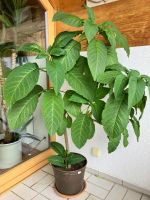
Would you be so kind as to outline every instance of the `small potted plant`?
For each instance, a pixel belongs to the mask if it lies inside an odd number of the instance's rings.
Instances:
[[[36,44],[25,44],[18,50],[27,52],[31,51],[37,53],[37,59],[46,58],[46,69],[40,68],[36,63],[29,63],[15,68],[9,75],[4,86],[4,96],[9,110],[7,115],[10,128],[14,130],[21,126],[28,120],[35,110],[40,96],[42,97],[42,109],[43,119],[50,135],[56,134],[65,136],[66,145],[65,149],[61,144],[52,141],[51,146],[57,154],[50,157],[49,161],[52,165],[54,170],[56,187],[59,193],[66,195],[75,195],[81,192],[84,188],[84,172],[87,161],[82,155],[69,151],[68,146],[66,129],[70,127],[72,140],[78,148],[82,148],[88,140],[93,138],[95,131],[95,122],[103,126],[108,138],[108,152],[110,153],[116,150],[122,138],[124,147],[128,147],[128,132],[127,127],[128,123],[132,124],[136,136],[138,141],[140,134],[140,125],[139,120],[141,119],[146,103],[145,90],[147,86],[150,90],[150,78],[145,75],[141,75],[137,70],[128,69],[120,64],[117,57],[116,48],[119,46],[124,48],[128,56],[130,53],[127,40],[123,34],[118,29],[113,22],[108,21],[97,25],[93,10],[87,7],[88,19],[84,20],[72,15],[62,12],[58,12],[53,16],[53,21],[61,21],[69,25],[76,27],[83,28],[83,31],[62,32],[57,35],[53,44],[46,51]],[[37,84],[40,70],[45,71],[51,81],[53,86],[45,90]],[[81,44],[83,40],[88,41],[87,58],[80,55],[81,49]],[[62,92],[61,87],[66,79],[71,89]]]

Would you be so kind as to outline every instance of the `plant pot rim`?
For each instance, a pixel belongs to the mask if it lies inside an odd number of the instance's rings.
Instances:
[[[66,170],[65,168],[61,168],[55,165],[51,164],[57,171],[62,171],[67,173],[70,172],[74,172],[78,171],[82,169],[87,165],[87,161],[86,157],[81,154],[75,152],[71,152],[73,153],[81,155],[85,158],[85,164],[81,167],[77,169],[73,170]]]
[[[6,146],[13,145],[20,142],[21,141],[21,137],[20,137],[19,133],[16,132],[17,135],[18,133],[19,137],[17,141],[16,141],[5,144],[0,144],[0,147]]]

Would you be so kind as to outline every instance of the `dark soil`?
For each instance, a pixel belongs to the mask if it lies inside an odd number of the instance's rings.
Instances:
[[[5,138],[2,140],[0,140],[0,144],[7,144],[15,142],[19,140],[19,138],[20,138],[18,133],[12,132],[11,133],[7,133],[5,134]]]

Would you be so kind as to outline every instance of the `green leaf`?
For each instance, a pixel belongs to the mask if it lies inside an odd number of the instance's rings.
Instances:
[[[111,45],[112,49],[115,49],[116,47],[116,34],[114,33],[115,32],[110,29],[105,29],[105,34],[106,32],[107,38],[108,40]]]
[[[70,101],[70,97],[74,94],[75,94],[75,92],[71,90],[68,90],[65,94],[63,99],[64,101],[65,110],[72,115],[76,117],[77,116],[80,114],[81,110],[81,104],[79,103],[77,103]]]
[[[97,77],[97,81],[103,84],[108,84],[114,81],[118,74],[119,76],[120,72],[118,71],[107,71],[102,73]]]
[[[49,56],[45,53],[42,53],[38,54],[39,55],[35,58],[38,59],[48,59]]]
[[[80,163],[86,159],[82,156],[82,155],[74,153],[69,153],[68,158],[68,164],[70,165],[74,165]]]
[[[134,118],[130,119],[130,121],[134,130],[135,134],[137,138],[137,141],[139,141],[140,133],[140,124],[138,120],[137,121],[136,117],[132,117]]]
[[[145,90],[145,83],[142,79],[138,79],[138,78],[134,76],[130,76],[129,81],[128,97],[128,106],[129,110],[132,106],[134,106],[138,103],[140,102],[143,97]]]
[[[83,25],[83,20],[76,16],[63,12],[56,12],[58,13],[54,14],[53,19],[53,21],[60,21],[71,26],[76,27],[82,27]]]
[[[149,93],[149,97],[150,95],[150,77],[146,75],[141,76],[145,79],[147,87],[148,87]]]
[[[108,70],[121,71],[127,73],[128,71],[128,69],[120,64],[118,63],[119,64],[108,65],[106,68],[106,70]]]
[[[70,72],[69,71],[66,75],[66,80],[67,80],[69,84],[75,92],[87,99],[91,101],[93,101],[95,94],[96,86],[95,88],[95,83],[90,78],[85,76],[81,74],[80,70],[77,68],[72,69]]]
[[[98,27],[95,23],[94,25],[92,21],[88,19],[88,21],[87,19],[84,23],[84,30],[86,37],[89,43],[94,37],[95,37],[97,32],[98,32]]]
[[[61,158],[63,157],[59,155],[55,155],[48,158],[49,163],[50,163],[56,166],[65,168],[65,164],[63,163],[65,163],[64,158]]]
[[[65,47],[73,38],[82,33],[81,31],[73,31],[71,32],[65,31],[60,33],[56,36],[53,46],[56,47],[57,46],[63,48],[61,47]]]
[[[76,94],[74,94],[68,99],[71,101],[83,104],[87,104],[88,102],[88,100],[87,100],[80,95],[79,95],[75,93]]]
[[[64,135],[65,132],[67,127],[67,119],[64,117],[60,124],[59,128],[58,129],[57,134],[60,136]]]
[[[3,78],[7,78],[8,76],[12,71],[13,70],[9,68],[4,65],[1,66],[2,70],[2,76]]]
[[[12,25],[12,24],[9,18],[5,15],[0,15],[0,21],[7,27],[11,27]]]
[[[93,39],[89,44],[88,47],[88,53],[87,51],[88,58],[88,62],[90,70],[94,80],[97,80],[97,77],[102,73],[103,73],[106,67],[107,63],[107,49],[104,43],[101,41]]]
[[[87,139],[92,139],[94,135],[95,131],[95,125],[92,118],[90,116],[88,120],[89,120],[89,128],[87,132]]]
[[[57,93],[58,95],[59,91],[63,84],[65,79],[65,75],[64,70],[61,63],[58,60],[54,59],[56,60],[48,61],[46,65],[48,75],[53,84],[56,95]]]
[[[15,130],[22,127],[29,119],[35,110],[37,106],[38,102],[39,95],[40,95],[43,89],[41,86],[37,85],[38,86],[35,86],[33,90],[24,98],[18,101],[14,104],[12,106],[9,111],[7,115],[8,119],[8,122],[10,129]]]
[[[124,147],[127,147],[129,143],[128,141],[128,137],[129,137],[127,129],[125,129],[122,134],[123,134],[123,143]]]
[[[51,47],[50,53],[49,51],[50,55],[55,56],[62,56],[66,54],[65,50],[59,47],[53,47],[52,49]]]
[[[72,124],[72,119],[68,114],[67,119],[67,128],[71,128]]]
[[[92,105],[92,111],[93,115],[97,122],[101,124],[102,117],[102,113],[104,109],[105,105],[105,102],[101,100],[99,100],[95,101]]]
[[[129,118],[129,114],[127,102],[127,99],[125,95],[122,95],[119,99],[115,99],[112,95],[106,103],[105,108],[102,114],[102,124],[107,134],[110,138],[115,138],[119,136],[124,130],[127,126]]]
[[[53,150],[59,155],[63,157],[65,156],[65,150],[62,144],[61,144],[57,142],[51,142],[50,145]]]
[[[139,120],[142,118],[146,104],[147,100],[147,97],[145,96],[143,96],[142,100],[135,106],[137,109],[138,107],[141,113],[140,118],[139,116]]]
[[[110,88],[105,87],[101,86],[96,90],[96,94],[95,99],[102,99],[109,93],[110,89]]]
[[[31,52],[38,53],[39,54],[44,53],[45,54],[46,53],[43,48],[38,45],[39,44],[33,43],[27,43],[23,45],[17,49],[18,51]]]
[[[27,63],[27,64],[17,67],[13,70],[12,71],[7,78],[7,79],[4,85],[4,98],[8,106],[10,106],[14,104],[17,101],[23,98],[33,89],[37,82],[39,77],[39,71],[38,67],[36,63]]]
[[[119,145],[121,139],[121,135],[118,136],[109,140],[108,147],[108,152],[111,153],[115,151]]]
[[[71,134],[73,142],[79,149],[84,146],[87,140],[91,134],[91,132],[89,132],[93,129],[90,128],[90,118],[85,114],[80,114],[80,116],[79,114],[73,123],[71,129]]]
[[[55,134],[57,131],[59,127],[61,121],[62,121],[64,113],[64,105],[63,100],[60,94],[56,95],[54,91],[53,90],[49,90],[44,93],[42,101],[42,112],[44,121],[46,126],[48,130],[49,135]]]
[[[111,47],[107,47],[107,66],[114,65],[114,64],[118,64],[118,58],[116,50]]]
[[[67,45],[65,48],[66,55],[65,53],[65,55],[60,57],[59,60],[61,63],[63,67],[65,72],[70,71],[74,66],[80,55],[80,51],[81,47],[80,43],[74,40],[71,40]]]
[[[115,80],[114,87],[114,92],[115,98],[116,98],[120,97],[123,93],[123,91],[126,86],[128,82],[128,79],[125,75],[121,74],[117,76]]]
[[[96,19],[93,9],[87,6],[86,5],[87,15],[88,13],[88,18],[94,23]]]

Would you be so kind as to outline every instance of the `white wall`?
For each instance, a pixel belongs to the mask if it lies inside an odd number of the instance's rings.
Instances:
[[[150,131],[149,127],[150,119],[150,103],[148,98],[147,107],[145,113],[141,122],[141,135],[139,143],[136,142],[136,138],[133,131],[131,127],[129,127],[129,146],[125,149],[121,143],[118,149],[114,153],[110,154],[107,153],[107,139],[102,127],[100,125],[96,125],[96,130],[94,138],[85,145],[82,150],[78,150],[72,143],[70,139],[71,145],[71,151],[76,151],[81,153],[87,157],[88,161],[88,167],[95,169],[99,171],[120,179],[150,191]],[[128,58],[122,49],[118,49],[119,59],[121,63],[125,66],[139,70],[141,73],[145,74],[150,75],[150,46],[143,47],[137,47],[131,48],[131,54],[129,60]],[[97,158],[91,156],[91,147],[96,147],[100,148],[101,152],[101,157]],[[64,139],[59,137],[58,141],[62,141]],[[82,54],[86,55],[86,51]]]

